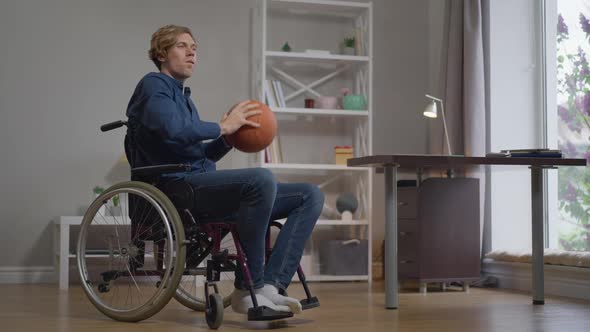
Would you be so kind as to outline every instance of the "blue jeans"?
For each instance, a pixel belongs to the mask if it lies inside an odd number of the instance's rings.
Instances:
[[[265,283],[274,285],[280,289],[286,289],[297,270],[305,245],[315,225],[323,207],[324,195],[315,185],[307,183],[277,183],[273,175],[269,170],[260,168],[249,168],[247,169],[224,170],[202,173],[190,173],[183,178],[195,188],[195,211],[197,219],[230,219],[237,216],[237,229],[241,244],[245,253],[252,278],[253,288],[262,288]],[[265,267],[265,238],[270,221],[287,218],[285,225],[279,233],[269,260]],[[247,289],[240,269],[236,270],[235,288]]]

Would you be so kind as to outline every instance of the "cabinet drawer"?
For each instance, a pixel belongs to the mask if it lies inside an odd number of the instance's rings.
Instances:
[[[414,260],[400,259],[398,265],[398,272],[400,279],[413,278],[418,278],[419,266],[418,262]]]
[[[412,219],[417,217],[417,188],[413,187],[409,188],[403,187],[398,189],[398,218]]]
[[[398,257],[400,260],[405,259],[405,260],[409,259],[414,260],[418,257],[419,243],[419,237],[417,233],[413,232],[409,232],[399,231],[398,234]]]
[[[415,219],[398,219],[398,232],[413,232],[413,233],[417,232],[419,228],[418,225],[418,221]]]

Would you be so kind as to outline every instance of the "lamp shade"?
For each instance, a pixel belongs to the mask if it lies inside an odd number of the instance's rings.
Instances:
[[[434,100],[428,104],[424,110],[423,115],[426,117],[433,118],[437,118],[437,106],[435,101]]]

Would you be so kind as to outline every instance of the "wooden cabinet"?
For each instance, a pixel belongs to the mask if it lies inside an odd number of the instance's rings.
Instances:
[[[470,178],[431,178],[424,181],[418,186],[398,186],[398,263],[400,280],[414,280],[420,283],[420,289],[424,292],[428,283],[445,283],[453,281],[463,281],[468,286],[468,281],[477,280],[480,276],[480,239],[479,180]]]

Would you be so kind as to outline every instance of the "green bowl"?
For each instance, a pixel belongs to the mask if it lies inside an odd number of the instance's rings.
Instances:
[[[342,105],[343,109],[348,110],[366,110],[366,100],[364,96],[362,95],[347,95],[343,97],[342,101]]]

